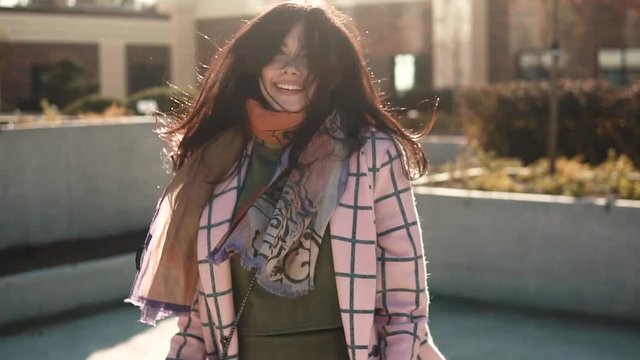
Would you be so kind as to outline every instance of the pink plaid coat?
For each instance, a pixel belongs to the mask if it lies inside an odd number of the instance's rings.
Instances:
[[[345,337],[351,360],[380,359],[411,359],[434,360],[444,359],[432,340],[428,327],[428,299],[421,232],[416,212],[413,193],[408,180],[403,174],[401,159],[391,137],[381,132],[371,130],[363,148],[349,159],[349,170],[346,189],[330,222],[332,252],[338,296]],[[200,279],[190,314],[182,316],[178,322],[179,332],[172,337],[168,359],[218,359],[221,338],[229,333],[235,314],[229,261],[216,267],[205,259],[229,228],[231,216],[246,169],[240,169],[235,176],[219,186],[202,215],[197,243]],[[234,334],[229,350],[229,359],[239,359],[237,338]]]

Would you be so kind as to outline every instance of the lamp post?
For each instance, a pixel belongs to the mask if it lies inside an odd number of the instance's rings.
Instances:
[[[551,175],[555,174],[556,170],[557,135],[558,123],[558,86],[557,82],[560,51],[558,37],[558,0],[553,0],[552,15],[552,40],[550,50],[551,60],[550,83],[550,98],[549,119],[548,130],[547,149],[549,160],[549,174]]]

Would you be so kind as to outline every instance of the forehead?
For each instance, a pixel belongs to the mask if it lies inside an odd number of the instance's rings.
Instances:
[[[303,25],[301,21],[292,27],[287,34],[283,40],[282,46],[289,49],[296,50],[302,47],[303,43]]]

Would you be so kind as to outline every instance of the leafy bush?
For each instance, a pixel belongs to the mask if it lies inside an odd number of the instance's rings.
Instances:
[[[623,198],[640,200],[640,169],[635,167],[627,155],[618,155],[610,149],[606,160],[598,165],[590,165],[578,157],[571,159],[563,157],[557,159],[555,175],[548,175],[548,159],[540,159],[525,167],[520,159],[512,158],[500,158],[491,153],[469,151],[459,158],[455,163],[443,165],[438,174],[427,176],[423,183],[432,186],[449,187],[479,190],[550,194],[555,195],[605,197],[613,195]]]
[[[96,113],[92,112],[82,113],[82,120],[99,120],[104,119],[117,118],[126,116],[130,115],[129,109],[119,104],[113,103],[113,104],[100,113]]]
[[[68,115],[77,115],[87,113],[94,113],[99,114],[104,112],[114,104],[119,107],[124,107],[123,102],[119,99],[102,96],[98,94],[81,97],[62,110],[62,113]]]
[[[636,164],[640,166],[640,83],[625,89],[613,88],[606,83],[593,80],[582,81],[562,80],[559,85],[558,154],[571,158],[580,155],[589,163],[596,164],[606,160],[609,148],[624,154]],[[549,84],[545,82],[517,82],[469,88],[460,91],[459,102],[464,129],[471,142],[475,142],[482,148],[502,156],[518,157],[526,163],[530,163],[546,155],[549,111]]]
[[[158,106],[158,111],[165,113],[167,113],[175,109],[178,105],[178,103],[175,99],[183,94],[183,93],[178,90],[168,87],[156,87],[143,90],[130,96],[127,101],[127,106],[131,111],[133,113],[140,115],[141,113],[137,111],[136,104],[139,100],[155,100]]]

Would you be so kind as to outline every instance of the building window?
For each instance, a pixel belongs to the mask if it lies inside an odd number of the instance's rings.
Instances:
[[[392,57],[392,84],[396,95],[402,97],[410,93],[418,92],[426,90],[431,87],[431,62],[430,57],[426,54],[398,54]]]
[[[394,86],[396,93],[402,94],[414,89],[416,77],[416,60],[414,55],[410,54],[399,54],[394,57]]]
[[[598,50],[597,57],[598,78],[607,81],[613,85],[618,86],[625,86],[640,80],[640,48],[604,48]]]
[[[517,57],[517,64],[518,80],[536,80],[549,79],[550,77],[552,62],[552,54],[550,50],[526,50],[519,53]],[[558,69],[560,74],[562,74],[566,68],[567,61],[567,57],[565,53],[561,51],[559,55]]]
[[[146,89],[165,85],[170,80],[169,65],[170,49],[166,46],[144,45],[127,45],[128,93],[132,94]]]
[[[163,76],[165,73],[166,64],[155,64],[141,63],[139,64],[132,64],[129,68],[129,93],[131,94],[147,89],[164,85],[164,81]]]

